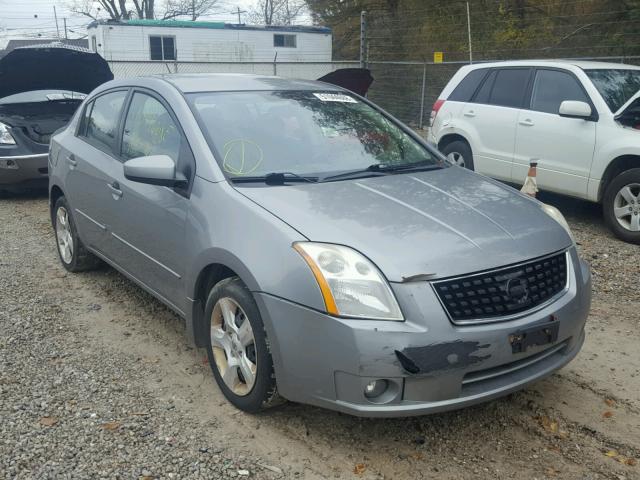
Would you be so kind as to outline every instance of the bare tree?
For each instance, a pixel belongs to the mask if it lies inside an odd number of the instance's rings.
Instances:
[[[255,6],[250,11],[249,18],[252,23],[268,25],[291,25],[303,13],[306,5],[304,1],[300,0],[258,0]]]
[[[161,19],[171,19],[183,16],[189,16],[194,21],[200,17],[208,14],[215,13],[216,7],[220,2],[220,0],[166,0],[164,13]]]
[[[194,20],[202,16],[213,12],[220,0],[165,0],[163,11],[157,16],[155,0],[71,0],[69,7],[72,12],[94,19],[107,18],[114,20],[128,20],[132,18],[149,19],[160,18],[164,20],[187,16]]]

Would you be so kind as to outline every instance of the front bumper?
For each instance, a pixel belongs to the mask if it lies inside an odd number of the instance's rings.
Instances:
[[[10,186],[15,187],[46,186],[48,178],[48,153],[40,153],[38,154],[12,155],[0,155],[0,187]]]
[[[591,294],[591,278],[588,266],[578,258],[574,248],[570,250],[569,289],[562,297],[541,309],[512,320],[480,325],[456,326],[448,320],[429,282],[417,282],[392,285],[406,319],[402,322],[339,319],[264,293],[255,294],[269,337],[279,391],[288,400],[311,404],[356,415],[388,417],[418,415],[455,409],[496,398],[517,390],[556,371],[574,358],[584,342],[584,327],[590,306]],[[509,337],[520,329],[547,324],[553,316],[558,325],[558,340],[546,345],[532,347],[522,353],[513,353]],[[396,352],[405,352],[423,349],[427,359],[419,372],[413,374],[404,369]],[[365,385],[377,379],[387,380],[389,387],[384,395],[372,400],[364,396]]]

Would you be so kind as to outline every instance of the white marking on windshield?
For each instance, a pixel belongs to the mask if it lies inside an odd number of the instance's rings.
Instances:
[[[322,101],[327,102],[353,103],[358,103],[356,99],[347,95],[342,94],[324,93],[313,93],[313,95]]]

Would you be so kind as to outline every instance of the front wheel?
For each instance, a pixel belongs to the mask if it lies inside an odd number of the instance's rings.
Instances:
[[[222,281],[215,285],[209,295],[204,312],[209,321],[209,334],[207,342],[207,354],[216,382],[227,399],[238,408],[246,412],[255,413],[278,403],[278,398],[272,359],[264,327],[259,310],[251,293],[238,277],[233,277]]]
[[[609,227],[617,237],[627,242],[640,244],[640,168],[636,168],[624,172],[615,177],[607,187],[603,199],[603,210],[605,221]]]
[[[469,169],[474,171],[473,155],[469,144],[462,140],[456,140],[445,146],[441,151],[447,158],[449,162],[455,165]]]

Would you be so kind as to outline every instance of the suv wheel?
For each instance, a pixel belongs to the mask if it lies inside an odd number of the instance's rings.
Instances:
[[[96,268],[100,265],[101,261],[86,249],[78,237],[76,227],[70,209],[64,196],[61,196],[56,202],[53,212],[52,221],[55,233],[59,256],[62,263],[66,270],[73,272],[77,272],[91,270]]]
[[[209,321],[210,333],[207,340],[207,355],[216,381],[226,398],[239,409],[247,412],[254,413],[279,403],[271,354],[260,313],[251,293],[238,277],[233,277],[222,281],[215,285],[209,295],[204,312]]]
[[[607,224],[617,237],[627,242],[636,243],[640,243],[640,168],[636,168],[624,172],[615,177],[607,187],[604,195],[603,202],[604,216]]]
[[[456,140],[445,146],[441,151],[447,158],[449,162],[455,165],[467,168],[474,171],[473,155],[470,147],[467,142],[460,140]]]

